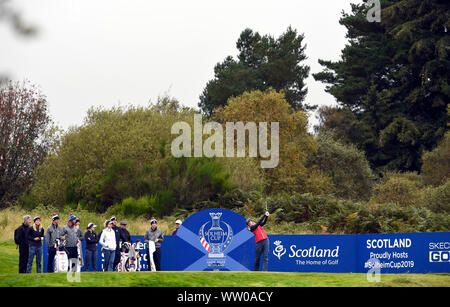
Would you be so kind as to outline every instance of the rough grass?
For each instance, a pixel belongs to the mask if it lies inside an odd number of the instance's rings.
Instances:
[[[23,216],[28,215],[32,217],[37,216],[41,217],[41,223],[45,230],[51,223],[51,216],[56,212],[60,218],[60,225],[65,225],[68,219],[69,214],[72,213],[80,218],[81,228],[84,232],[86,226],[91,222],[95,223],[98,227],[96,228],[97,233],[102,229],[105,221],[110,218],[110,215],[94,213],[86,210],[55,210],[41,206],[31,210],[26,210],[20,207],[11,207],[0,210],[0,241],[5,240],[13,240],[14,231],[23,221]],[[270,223],[270,216],[269,221],[264,228],[268,234],[308,234],[312,233],[304,225],[286,222]],[[117,216],[118,221],[127,220],[127,227],[131,235],[144,235],[146,230],[150,228],[149,220],[142,218],[138,218],[130,219]],[[175,221],[182,217],[171,216],[167,216],[158,220],[158,227],[162,230],[165,235],[171,234],[175,228]]]
[[[104,222],[111,217],[110,215],[93,213],[86,210],[54,210],[42,207],[31,210],[26,210],[19,207],[12,207],[0,210],[0,241],[5,240],[13,240],[15,229],[23,223],[23,216],[28,215],[32,217],[37,216],[41,217],[41,225],[46,229],[51,223],[51,216],[56,212],[60,218],[60,225],[63,226],[67,222],[69,214],[72,213],[76,215],[80,220],[82,230],[85,231],[85,227],[91,222],[95,223],[98,227],[96,228],[97,233],[104,228]],[[117,216],[118,221],[124,220],[127,221],[127,227],[132,235],[144,235],[146,230],[150,228],[149,220],[142,218],[128,219]],[[166,234],[171,234],[175,227],[175,217],[167,217],[163,219],[158,219],[158,227]]]
[[[18,251],[12,241],[1,241],[0,246],[0,286],[49,287],[59,286],[78,287],[139,287],[143,286],[148,287],[301,287],[305,286],[310,287],[340,287],[344,286],[355,287],[372,287],[411,286],[416,287],[431,286],[450,287],[450,274],[382,274],[380,283],[368,282],[365,274],[298,273],[256,272],[136,272],[132,273],[102,272],[82,272],[80,278],[80,282],[69,282],[65,273],[41,274],[18,274]]]

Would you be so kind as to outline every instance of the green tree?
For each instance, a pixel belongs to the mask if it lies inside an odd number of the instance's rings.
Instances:
[[[269,131],[271,130],[271,123],[275,122],[279,123],[279,162],[276,167],[264,169],[265,189],[267,193],[275,193],[283,191],[288,192],[296,191],[303,192],[322,192],[329,189],[330,183],[317,173],[305,167],[305,163],[309,155],[316,150],[316,144],[314,138],[308,134],[307,129],[308,118],[306,113],[302,111],[293,109],[287,101],[284,92],[277,92],[272,87],[264,91],[256,90],[244,93],[237,97],[230,98],[226,106],[216,109],[214,118],[225,125],[226,122],[242,122],[245,124],[249,122],[267,122]],[[259,156],[257,158],[260,162],[267,159]],[[248,143],[245,148],[248,150]]]
[[[371,188],[374,176],[367,160],[363,152],[359,150],[353,145],[345,145],[333,139],[331,133],[322,132],[317,138],[318,150],[308,157],[308,166],[315,166],[324,174],[329,176],[335,188],[334,194],[341,198],[360,200],[369,198],[371,192]]]
[[[103,212],[116,205],[117,212],[130,211],[134,203],[130,198],[136,200],[137,212],[153,213],[158,215],[170,213],[173,208],[192,208],[196,202],[217,200],[224,193],[236,187],[249,190],[262,186],[263,180],[259,166],[248,158],[237,161],[228,161],[224,158],[176,158],[171,155],[171,142],[176,136],[171,134],[172,125],[180,121],[187,122],[193,128],[194,114],[193,110],[181,107],[177,101],[169,97],[162,97],[156,104],[146,107],[120,107],[109,109],[98,108],[89,110],[82,126],[70,128],[61,138],[59,146],[36,169],[35,180],[30,193],[23,197],[24,203],[29,209],[40,203],[60,208],[67,204],[80,204],[82,208]]]
[[[342,51],[341,61],[335,62],[318,60],[325,67],[323,71],[313,75],[315,79],[328,84],[326,90],[336,98],[341,107],[350,109],[355,114],[355,119],[351,124],[359,133],[350,137],[353,143],[365,151],[372,167],[406,171],[420,170],[422,154],[424,150],[431,150],[443,136],[446,130],[447,118],[446,110],[450,95],[449,87],[450,59],[448,50],[449,38],[448,32],[450,15],[449,5],[446,1],[434,0],[419,1],[415,0],[399,0],[397,1],[382,1],[381,23],[367,21],[366,16],[368,8],[366,4],[352,4],[352,14],[343,14],[340,23],[346,27],[349,43]]]
[[[301,64],[306,58],[305,47],[303,43],[304,35],[289,27],[278,39],[268,35],[262,35],[250,29],[243,30],[237,42],[236,46],[239,52],[237,60],[229,55],[223,62],[216,64],[214,71],[214,79],[208,81],[200,97],[199,107],[206,115],[212,115],[217,107],[224,106],[229,98],[241,95],[244,91],[259,90],[263,91],[271,87],[278,91],[284,91],[289,104],[296,109],[308,110],[316,107],[302,103],[307,93],[305,81],[309,73],[309,67]]]

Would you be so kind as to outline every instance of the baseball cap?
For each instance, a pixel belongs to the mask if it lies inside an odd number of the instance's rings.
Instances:
[[[76,220],[78,218],[74,215],[71,215],[69,218],[69,222],[72,222]]]
[[[178,219],[178,220],[175,221],[175,224],[180,224],[181,226],[182,222],[182,221]]]
[[[88,224],[87,229],[90,229],[92,227],[97,227],[97,225],[95,225],[95,224],[91,222],[91,223]]]

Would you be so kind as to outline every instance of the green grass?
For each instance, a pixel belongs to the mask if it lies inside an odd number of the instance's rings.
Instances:
[[[258,272],[140,272],[128,273],[106,272],[82,272],[80,278],[80,282],[68,282],[66,274],[61,273],[49,274],[18,274],[18,251],[12,241],[0,241],[0,286],[28,286],[32,287],[51,286],[77,286],[85,287],[100,286],[105,287],[118,286],[175,287],[299,287],[306,286],[310,287],[333,286],[444,286],[450,286],[450,274],[383,274],[379,283],[369,283],[366,279],[366,274],[296,273]]]

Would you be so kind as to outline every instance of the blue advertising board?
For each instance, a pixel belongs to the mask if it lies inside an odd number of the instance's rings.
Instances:
[[[378,269],[382,273],[450,273],[450,232],[427,233],[364,234],[360,235],[269,235],[269,271],[292,272],[366,273],[372,269]],[[161,271],[208,271],[212,270],[229,271],[252,271],[255,258],[255,237],[247,228],[244,217],[232,211],[224,209],[208,209],[196,213],[185,220],[175,236],[166,236],[161,246]],[[148,251],[143,236],[132,236],[133,243],[140,239],[141,271],[148,271]],[[98,250],[97,271],[103,270],[103,257],[100,244]],[[44,241],[43,271],[47,272],[47,247]],[[83,254],[85,243],[83,242]]]
[[[339,273],[356,271],[355,260],[356,248],[353,236],[345,235],[269,235],[270,244],[269,259],[269,270],[283,272],[334,272]]]
[[[371,235],[371,234],[354,236],[357,243],[358,256],[354,259],[357,265],[358,272],[365,272],[376,264],[380,268],[382,273],[419,273],[442,272],[450,272],[450,232],[436,232],[432,233],[406,233],[384,234]],[[377,259],[377,262],[369,261],[369,259]]]

